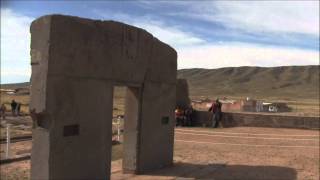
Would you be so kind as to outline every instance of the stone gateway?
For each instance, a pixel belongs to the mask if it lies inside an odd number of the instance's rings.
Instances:
[[[110,21],[100,21],[60,15],[51,15],[37,18],[31,25],[31,63],[32,67],[30,108],[34,122],[32,155],[31,160],[31,179],[110,179],[113,97],[113,87],[117,85],[127,86],[124,133],[124,146],[123,169],[128,172],[141,173],[173,164],[174,125],[175,127],[174,112],[176,100],[177,54],[174,49],[158,40],[145,30],[118,22]]]

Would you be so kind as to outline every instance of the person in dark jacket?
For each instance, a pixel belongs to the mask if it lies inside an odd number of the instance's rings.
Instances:
[[[216,105],[215,120],[215,126],[213,127],[217,128],[221,122],[222,114],[222,104],[219,100],[218,98],[216,101]]]
[[[186,126],[193,126],[193,122],[192,118],[194,110],[193,109],[192,105],[189,105],[187,109],[185,109],[186,122]]]
[[[15,100],[12,100],[11,104],[11,108],[12,114],[14,117],[16,114],[17,102],[16,104]]]

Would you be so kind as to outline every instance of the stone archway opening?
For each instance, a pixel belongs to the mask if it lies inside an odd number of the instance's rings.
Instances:
[[[123,172],[128,173],[136,173],[137,171],[138,156],[139,124],[139,111],[141,108],[141,94],[139,86],[122,86],[118,84],[117,86],[114,86],[113,101],[113,135],[112,139],[114,143],[116,143],[112,149],[112,153],[111,154],[112,158],[120,159],[120,163],[123,166],[119,167],[119,162],[115,165],[116,167],[112,167],[111,163],[111,173],[114,168],[118,170],[121,168]]]

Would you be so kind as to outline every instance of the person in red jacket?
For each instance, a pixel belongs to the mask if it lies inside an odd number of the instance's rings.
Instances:
[[[178,107],[179,108],[176,108],[175,112],[176,126],[180,126],[178,125],[183,126],[184,124],[184,113],[183,109],[182,109]]]
[[[218,100],[220,99],[216,99],[216,102],[212,103],[211,107],[209,108],[209,112],[212,112],[213,113],[212,120],[212,127],[217,128],[219,125],[221,120],[222,112],[222,103]]]

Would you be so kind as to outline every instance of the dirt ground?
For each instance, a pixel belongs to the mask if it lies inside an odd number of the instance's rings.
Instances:
[[[296,179],[315,180],[319,180],[319,131],[307,130],[285,129],[261,128],[238,127],[234,128],[217,129],[193,128],[176,128],[175,137],[174,166],[149,173],[146,175],[134,175],[122,174],[121,169],[121,161],[114,161],[112,165],[112,179],[211,179],[221,179],[258,180],[262,179],[269,180],[273,179],[278,180],[286,179],[291,180]]]
[[[10,157],[16,157],[26,155],[30,155],[31,153],[31,145],[32,147],[31,141],[22,141],[20,142],[12,143],[10,146]],[[0,155],[1,159],[5,159],[6,149],[6,144],[1,144],[0,151],[1,152]]]
[[[211,180],[215,179],[264,180],[282,180],[286,179],[291,180],[297,179],[310,180],[318,180],[320,167],[319,162],[319,131],[313,130],[284,129],[276,128],[262,128],[236,127],[234,128],[221,128],[217,129],[205,128],[176,128],[175,135],[174,162],[173,166],[141,175],[123,174],[121,170],[121,158],[112,162],[112,174],[111,179],[115,180],[120,179],[148,179],[152,180],[169,179],[206,179]],[[29,179],[30,160],[2,165],[0,166],[1,172],[1,179]],[[13,143],[17,146],[30,148],[30,142],[25,142]],[[113,152],[120,151],[119,145]]]

